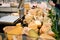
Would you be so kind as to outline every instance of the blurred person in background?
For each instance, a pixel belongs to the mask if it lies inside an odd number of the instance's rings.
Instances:
[[[55,7],[59,9],[60,9],[60,4],[55,3],[58,1],[55,2],[51,1],[49,1],[49,3],[50,5]]]

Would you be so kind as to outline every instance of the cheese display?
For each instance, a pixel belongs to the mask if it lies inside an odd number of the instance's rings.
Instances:
[[[23,23],[27,23],[28,24],[28,26],[23,26],[21,23],[16,24],[16,26],[11,28],[11,30],[10,29],[4,28],[3,30],[7,33],[7,36],[8,36],[9,40],[12,40],[12,38],[15,38],[15,35],[17,38],[16,40],[19,40],[20,38],[19,37],[20,37],[19,35],[21,35],[24,34],[27,35],[27,40],[57,40],[54,37],[55,36],[55,33],[52,31],[52,25],[53,25],[52,19],[49,17],[50,14],[49,14],[50,9],[48,11],[47,8],[50,8],[48,7],[46,2],[41,2],[40,6],[36,3],[36,5],[35,4],[32,4],[33,6],[30,8],[30,5],[29,4],[25,4],[24,7],[25,8],[24,10],[26,10],[24,11],[25,13],[24,13],[25,15],[24,16],[26,17],[24,18]],[[13,37],[12,35],[14,35]],[[9,30],[7,31],[7,30]],[[13,34],[11,35],[11,34]],[[7,29],[7,30],[6,30]],[[10,35],[9,35],[10,34]],[[14,40],[14,39],[13,39]],[[22,40],[22,39],[21,40]]]

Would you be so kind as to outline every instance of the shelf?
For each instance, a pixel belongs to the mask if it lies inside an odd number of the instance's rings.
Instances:
[[[0,12],[4,13],[5,12],[18,12],[18,8],[16,7],[0,7]]]

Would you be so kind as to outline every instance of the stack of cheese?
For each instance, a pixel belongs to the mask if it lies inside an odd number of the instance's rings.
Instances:
[[[43,39],[43,40],[55,40],[54,36],[55,36],[54,32],[52,31],[51,26],[52,26],[52,22],[51,19],[48,16],[50,15],[48,14],[47,10],[44,11],[42,8],[35,8],[35,9],[31,9],[28,11],[28,14],[26,14],[24,21],[28,23],[28,28],[35,30],[36,32],[38,32],[38,27],[41,27],[40,32],[41,35],[40,36],[41,39]],[[29,16],[28,14],[30,14]],[[32,15],[32,18],[31,15]],[[42,24],[43,21],[43,24]],[[30,19],[28,20],[28,19]],[[46,12],[45,12],[46,11]],[[32,20],[31,20],[32,19]],[[30,21],[29,20],[30,20]],[[42,25],[42,26],[41,26]],[[49,37],[50,37],[50,38]]]

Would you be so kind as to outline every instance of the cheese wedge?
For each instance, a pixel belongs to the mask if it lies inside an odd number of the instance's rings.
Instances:
[[[51,36],[50,36],[46,34],[41,34],[40,37],[41,39],[46,40],[57,40]]]

